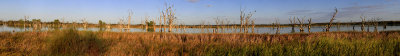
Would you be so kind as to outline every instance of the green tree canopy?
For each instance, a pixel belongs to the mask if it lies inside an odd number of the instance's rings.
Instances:
[[[155,24],[154,21],[150,21],[145,23],[147,24],[145,25],[152,26]]]
[[[53,24],[59,24],[61,22],[57,19],[56,18],[53,22]]]

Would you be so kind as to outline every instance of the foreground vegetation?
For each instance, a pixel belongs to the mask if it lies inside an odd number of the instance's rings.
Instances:
[[[139,56],[147,55],[154,56],[158,55],[175,56],[185,56],[189,55],[202,56],[220,56],[224,55],[235,56],[251,56],[255,55],[268,56],[295,56],[299,55],[306,56],[326,55],[339,56],[337,55],[344,56],[396,56],[400,55],[400,36],[399,31],[373,33],[351,32],[325,32],[305,34],[283,34],[279,35],[259,34],[185,34],[163,33],[152,33],[148,32],[144,33],[136,32],[123,33],[115,32],[103,32],[81,31],[77,31],[73,29],[68,30],[55,31],[41,32],[15,32],[17,33],[3,32],[0,33],[0,55],[48,55],[52,56],[57,55],[83,55],[87,56],[110,55],[115,55],[119,56],[128,55],[141,55]]]

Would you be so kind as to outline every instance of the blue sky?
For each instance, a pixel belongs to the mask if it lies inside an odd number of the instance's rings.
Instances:
[[[344,22],[348,22],[351,20],[356,21],[360,21],[358,17],[362,15],[370,17],[379,17],[384,18],[381,20],[400,20],[400,0],[166,0],[98,0],[0,0],[0,20],[16,20],[20,19],[24,16],[31,16],[30,20],[31,19],[40,19],[43,21],[51,21],[55,19],[59,19],[63,18],[65,21],[72,22],[72,21],[81,22],[81,20],[85,18],[91,23],[97,23],[99,19],[109,23],[117,23],[121,19],[126,19],[128,15],[128,10],[132,9],[134,14],[133,20],[134,24],[138,24],[144,20],[145,16],[149,16],[150,18],[154,18],[159,16],[160,9],[164,7],[164,3],[170,3],[174,4],[176,10],[177,24],[185,23],[186,24],[199,24],[202,20],[211,23],[209,24],[214,24],[214,18],[220,18],[224,19],[229,20],[233,23],[239,23],[239,12],[241,6],[247,9],[247,11],[252,11],[257,10],[254,14],[253,19],[255,19],[257,24],[268,24],[273,22],[278,19],[282,23],[288,23],[288,17],[293,16],[312,18],[314,22],[328,22],[332,15],[335,7],[338,8],[339,12],[336,21]]]

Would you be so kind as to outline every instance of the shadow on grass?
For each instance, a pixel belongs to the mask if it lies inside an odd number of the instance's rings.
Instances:
[[[95,33],[89,32],[80,32],[75,29],[67,29],[69,30],[64,30],[58,33],[55,33],[56,35],[52,37],[55,39],[51,39],[50,44],[50,48],[51,54],[49,55],[73,55],[71,56],[80,55],[85,55],[96,56],[100,55],[106,51],[106,46],[104,40],[98,38],[98,37]]]

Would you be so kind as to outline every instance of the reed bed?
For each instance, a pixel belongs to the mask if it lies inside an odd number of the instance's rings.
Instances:
[[[235,56],[295,56],[299,55],[304,56],[318,56],[322,55],[337,56],[366,56],[364,55],[373,56],[396,56],[400,55],[400,36],[399,31],[374,32],[324,32],[305,34],[300,33],[292,34],[282,34],[278,35],[262,34],[187,34],[165,33],[137,32],[128,32],[124,33],[118,32],[104,32],[82,31],[78,31],[71,29],[73,30],[67,30],[43,32],[19,32],[15,33],[5,32],[0,32],[0,55],[51,55],[49,56],[58,55],[74,55],[97,56],[115,55],[118,56],[132,55],[147,56],[210,56],[220,56],[224,55]]]

